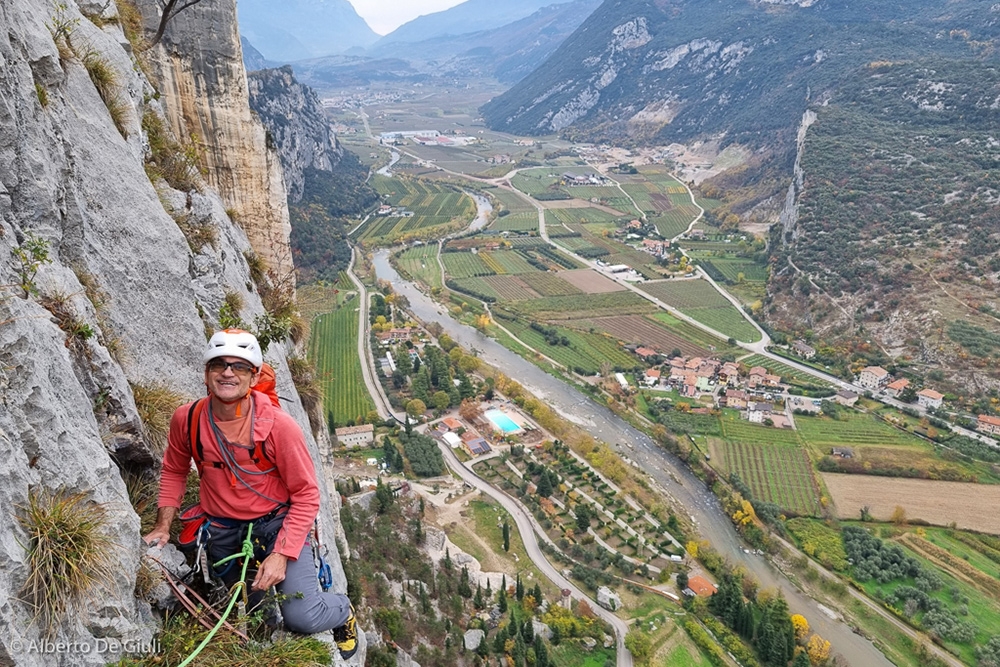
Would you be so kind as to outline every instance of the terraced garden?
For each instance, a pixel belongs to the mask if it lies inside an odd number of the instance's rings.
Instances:
[[[744,342],[757,342],[760,338],[759,333],[734,306],[709,283],[700,279],[692,280],[667,280],[641,284],[640,289],[674,307],[696,320],[728,336]]]

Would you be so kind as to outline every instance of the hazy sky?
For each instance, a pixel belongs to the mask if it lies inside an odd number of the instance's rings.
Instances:
[[[459,4],[465,0],[349,0],[360,16],[364,18],[371,28],[377,33],[383,35],[387,34],[402,24],[419,16],[443,10]]]

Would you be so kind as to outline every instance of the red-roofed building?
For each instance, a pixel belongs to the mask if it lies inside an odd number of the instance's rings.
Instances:
[[[858,377],[858,384],[861,386],[871,390],[876,391],[887,385],[890,377],[888,371],[883,368],[876,366],[870,366],[861,370]]]
[[[449,429],[453,431],[465,427],[459,420],[449,417],[442,420],[441,423],[445,425]]]
[[[644,359],[658,355],[658,352],[656,350],[642,346],[644,347],[639,347],[634,351],[637,355]]]
[[[658,369],[648,369],[645,373],[645,381],[648,386],[653,386],[659,383],[661,378],[661,371]]]
[[[690,597],[698,596],[699,597],[710,597],[717,591],[717,587],[712,583],[700,575],[696,575],[689,578],[688,583],[688,587],[682,592]]]
[[[764,367],[757,366],[750,368],[749,375],[751,377],[759,377],[761,380],[768,374],[766,369]]]
[[[977,430],[980,432],[993,435],[1000,435],[1000,418],[987,415],[979,415],[977,422]]]
[[[892,398],[897,398],[910,384],[909,380],[902,378],[889,383],[885,388],[885,393]]]

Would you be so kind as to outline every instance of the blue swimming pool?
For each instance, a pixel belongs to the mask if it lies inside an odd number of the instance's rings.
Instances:
[[[507,434],[519,432],[521,429],[509,416],[499,409],[493,409],[485,412],[484,415],[504,433]]]

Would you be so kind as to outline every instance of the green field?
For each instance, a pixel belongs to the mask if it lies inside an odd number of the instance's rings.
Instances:
[[[515,251],[507,250],[501,250],[499,251],[484,251],[480,252],[480,256],[485,265],[499,275],[510,274],[534,273],[538,270],[530,265],[521,254]]]
[[[740,350],[740,348],[729,346],[726,340],[717,337],[689,323],[679,319],[668,312],[660,311],[650,316],[669,328],[688,341],[710,351],[714,351],[714,354],[720,356]]]
[[[532,213],[537,215],[534,206],[529,202],[524,200],[523,197],[514,192],[500,188],[490,189],[489,194],[497,199],[502,208],[511,211],[512,214],[519,213]]]
[[[719,444],[727,473],[735,472],[751,489],[755,498],[776,504],[786,510],[802,515],[812,516],[820,514],[819,490],[813,474],[811,463],[805,451],[794,439],[794,432],[789,432],[792,442],[784,441],[777,437],[785,431],[741,422],[723,421],[723,430],[726,438]],[[739,423],[740,429],[732,428]]]
[[[530,212],[519,212],[499,217],[490,225],[490,229],[498,231],[511,231],[524,232],[538,230],[538,216],[536,212],[532,211]]]
[[[480,255],[469,252],[447,252],[441,254],[441,258],[444,264],[448,277],[459,278],[465,278],[491,275],[496,273],[484,263]]]
[[[705,258],[699,258],[700,263],[713,278],[729,284],[736,284],[742,282],[765,282],[768,278],[768,266],[747,259],[735,257],[731,258],[723,257]]]
[[[432,287],[443,287],[440,268],[437,258],[438,248],[436,244],[427,244],[406,249],[395,256],[397,264],[401,269],[417,280]]]
[[[555,209],[545,210],[547,224],[568,223],[566,224],[613,222],[621,217],[603,210],[591,207],[585,208]]]
[[[628,314],[635,314],[653,311],[657,307],[633,292],[611,292],[613,293],[551,297],[516,303],[516,311],[532,319],[536,319],[544,321],[578,319],[585,317],[597,317]]]
[[[642,290],[674,307],[689,316],[729,337],[746,342],[755,342],[760,340],[759,332],[738,310],[707,281],[699,279],[693,280],[667,280],[639,285]]]
[[[917,437],[896,429],[870,415],[845,410],[840,413],[840,419],[835,420],[828,417],[814,417],[796,416],[796,425],[802,440],[824,451],[833,446],[909,446],[924,449],[929,446]]]
[[[476,213],[475,203],[469,196],[446,185],[407,177],[397,177],[389,178],[375,174],[369,182],[389,205],[402,208],[413,213],[412,217],[384,216],[374,216],[354,233],[354,238],[365,244],[389,244],[419,238],[430,238],[440,232],[439,228],[471,222]]]
[[[630,370],[641,367],[639,360],[624,350],[613,338],[599,334],[591,334],[555,326],[559,336],[567,338],[568,345],[550,345],[543,334],[517,321],[502,320],[498,322],[529,346],[566,367],[588,375],[596,374],[603,362],[609,362],[615,369]]]
[[[829,386],[829,383],[806,372],[802,371],[783,363],[775,361],[763,355],[755,354],[739,360],[749,367],[760,366],[766,368],[770,373],[781,376],[783,381],[809,385],[825,386]]]
[[[334,312],[319,316],[312,322],[309,358],[316,368],[324,396],[324,409],[328,415],[332,414],[334,424],[341,425],[364,418],[369,410],[374,410],[374,405],[365,385],[357,349],[359,314],[356,308],[357,300],[347,302]]]

